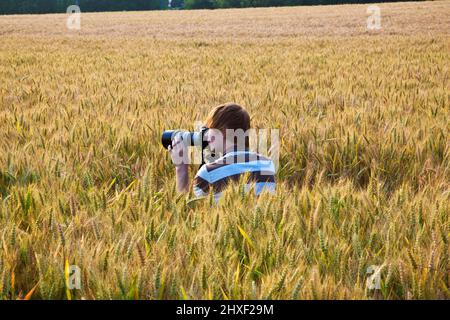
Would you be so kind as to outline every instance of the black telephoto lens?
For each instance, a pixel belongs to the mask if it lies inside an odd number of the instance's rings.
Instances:
[[[172,141],[176,134],[181,135],[183,141],[188,141],[189,146],[201,146],[203,150],[208,146],[208,142],[204,140],[204,136],[208,128],[202,127],[199,132],[189,132],[177,130],[168,130],[163,132],[162,135],[161,141],[164,148],[168,149],[168,147],[172,145]]]

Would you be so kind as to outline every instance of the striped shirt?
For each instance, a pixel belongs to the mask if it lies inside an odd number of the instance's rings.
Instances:
[[[275,192],[275,169],[273,161],[259,154],[248,151],[234,151],[226,154],[213,162],[202,165],[194,179],[194,192],[197,197],[205,196],[212,191],[217,202],[220,197],[222,192],[230,182],[235,182],[240,180],[243,175],[247,175],[248,179],[244,188],[248,191],[253,184],[257,195],[266,190],[270,192]]]

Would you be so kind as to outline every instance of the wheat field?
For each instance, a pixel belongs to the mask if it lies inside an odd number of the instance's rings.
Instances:
[[[66,15],[0,16],[0,299],[450,299],[450,1],[381,4],[382,30],[366,30],[367,5],[350,5],[282,8],[82,14],[81,31],[66,30]],[[201,121],[212,107],[228,101],[238,102],[249,110],[254,128],[280,128],[281,147],[276,196],[246,194],[237,186],[230,186],[218,206],[211,200],[188,202],[194,195],[180,196],[175,191],[174,169],[159,140],[162,130],[178,128],[192,129],[194,121]],[[69,269],[78,265],[82,281],[79,289],[69,287]],[[379,266],[380,287],[371,289],[368,285],[370,266]]]

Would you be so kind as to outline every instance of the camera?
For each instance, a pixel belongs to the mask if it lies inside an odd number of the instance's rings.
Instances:
[[[181,136],[183,142],[189,146],[196,146],[200,147],[204,149],[208,146],[208,142],[203,138],[208,130],[206,127],[202,127],[200,131],[196,132],[192,132],[179,130],[168,130],[163,132],[161,141],[164,148],[168,149],[168,147],[172,145],[173,140],[177,134]]]

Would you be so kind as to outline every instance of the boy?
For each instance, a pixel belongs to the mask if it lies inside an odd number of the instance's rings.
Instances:
[[[239,181],[243,174],[247,176],[246,189],[254,185],[257,196],[264,190],[275,192],[275,168],[273,163],[270,159],[249,150],[248,131],[250,127],[250,116],[244,108],[234,103],[227,103],[214,108],[208,116],[206,123],[207,131],[205,137],[210,149],[221,156],[214,161],[203,165],[196,174],[193,182],[194,192],[197,197],[206,196],[211,190],[214,194],[216,201],[220,198],[222,190],[232,181]],[[182,163],[176,165],[177,190],[182,193],[187,193],[189,188],[188,163]],[[182,156],[187,154],[186,146],[178,136],[173,140],[173,146],[168,148],[173,161],[177,163],[174,156]]]

